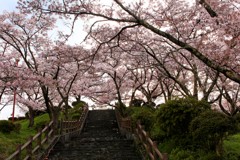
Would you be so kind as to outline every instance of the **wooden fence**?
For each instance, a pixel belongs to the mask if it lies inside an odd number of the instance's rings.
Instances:
[[[144,128],[140,123],[140,121],[137,122],[136,130],[136,134],[138,138],[143,145],[147,153],[148,157],[152,160],[167,160],[168,158],[167,154],[165,153],[161,153],[159,150],[156,142],[152,141],[148,134],[144,129]]]
[[[59,139],[66,141],[67,140],[72,136],[80,133],[84,125],[88,112],[88,108],[86,107],[83,112],[79,120],[75,121],[63,121],[60,123],[60,134],[58,134],[59,131],[54,131],[53,126],[53,121],[52,121],[42,130],[38,132],[35,136],[31,137],[30,138],[25,144],[18,146],[17,150],[5,160],[41,160],[45,158],[49,151],[56,143]]]
[[[61,121],[61,125],[60,129],[61,127],[60,134],[60,140],[63,142],[67,141],[73,136],[79,135],[81,132],[84,126],[85,121],[87,117],[89,111],[87,107],[82,108],[84,109],[79,119],[75,121]]]
[[[135,135],[139,140],[144,147],[146,151],[147,156],[152,160],[167,160],[168,158],[167,154],[163,153],[162,154],[159,150],[156,142],[152,141],[148,134],[144,129],[139,120],[136,125]],[[128,135],[132,132],[131,119],[130,117],[125,117],[127,118],[122,117],[122,116],[118,110],[119,109],[115,109],[115,112],[118,124],[121,134]]]
[[[12,159],[19,160],[28,160],[36,159],[40,159],[44,158],[42,157],[45,153],[48,147],[49,148],[57,141],[57,137],[54,133],[53,126],[53,121],[51,121],[48,125],[34,136],[29,139],[25,144],[21,145],[19,145],[16,151],[9,157],[5,160],[14,160]]]
[[[115,112],[117,120],[117,121],[119,128],[121,134],[125,135],[132,132],[131,121],[132,120],[128,117],[122,117],[122,116],[117,108],[116,110],[115,108]]]

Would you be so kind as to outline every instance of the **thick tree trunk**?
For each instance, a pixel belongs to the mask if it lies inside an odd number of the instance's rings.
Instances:
[[[28,128],[33,127],[34,123],[34,111],[32,107],[28,107],[29,109],[29,123]]]
[[[60,112],[60,108],[58,107],[52,107],[52,113],[51,111],[52,116],[53,126],[55,133],[58,129],[59,119]]]
[[[48,88],[45,86],[41,86],[42,93],[44,98],[46,107],[47,109],[47,113],[49,114],[49,118],[52,119],[53,117],[52,116],[50,102],[48,95]]]

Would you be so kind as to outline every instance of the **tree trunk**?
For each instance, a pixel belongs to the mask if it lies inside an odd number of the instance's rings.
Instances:
[[[28,107],[29,109],[29,123],[28,128],[29,128],[33,127],[34,123],[34,111],[32,107]]]
[[[220,158],[221,156],[222,155],[224,151],[223,146],[223,141],[222,138],[216,146],[216,153]]]
[[[52,112],[51,112],[53,124],[53,127],[55,132],[55,134],[58,128],[59,118],[60,112],[60,108],[58,107],[54,107],[56,106],[52,107]]]

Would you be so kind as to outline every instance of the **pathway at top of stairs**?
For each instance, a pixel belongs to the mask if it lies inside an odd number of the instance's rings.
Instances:
[[[134,144],[133,140],[129,140],[122,136],[119,132],[114,110],[94,110],[89,112],[83,131],[79,136],[73,137],[70,141],[63,144],[60,142],[58,142],[50,153],[48,159],[51,160],[141,160],[141,158],[137,152]]]

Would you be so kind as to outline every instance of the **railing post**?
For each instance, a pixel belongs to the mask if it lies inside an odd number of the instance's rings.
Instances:
[[[163,153],[163,159],[161,160],[168,160],[168,156],[167,153]]]
[[[156,141],[153,141],[152,152],[155,159],[157,159],[157,155],[155,151],[155,147],[157,150],[158,146]]]
[[[33,138],[34,137],[30,136],[29,141],[30,142],[26,149],[27,149],[27,153],[29,157],[29,160],[32,160],[32,152],[33,146],[32,141],[33,143]]]
[[[42,137],[42,129],[39,129],[39,135],[37,139],[37,143],[39,147],[39,149],[42,149],[42,143],[41,145]]]
[[[62,135],[63,133],[63,120],[61,118],[60,123],[60,133],[58,134]]]
[[[136,126],[136,136],[137,136],[139,140],[145,148],[146,152],[147,152],[146,157],[147,157],[152,160],[159,160],[157,159],[164,160],[168,160],[168,155],[166,153],[162,153],[158,150],[158,146],[156,142],[151,140],[151,138],[150,138],[148,133],[144,130],[145,127],[141,125],[140,121],[138,119]]]
[[[49,134],[50,130],[49,129],[49,125],[48,125],[46,130],[45,133],[46,140],[48,143],[49,139]]]
[[[18,153],[15,158],[17,160],[21,160],[21,149],[22,145],[19,145],[17,148]]]
[[[52,128],[53,132],[53,135],[51,136],[54,136],[58,134],[59,132],[58,126],[56,127],[54,127],[53,122],[49,127],[51,131]],[[58,125],[61,125],[59,123],[61,122],[58,122]]]

